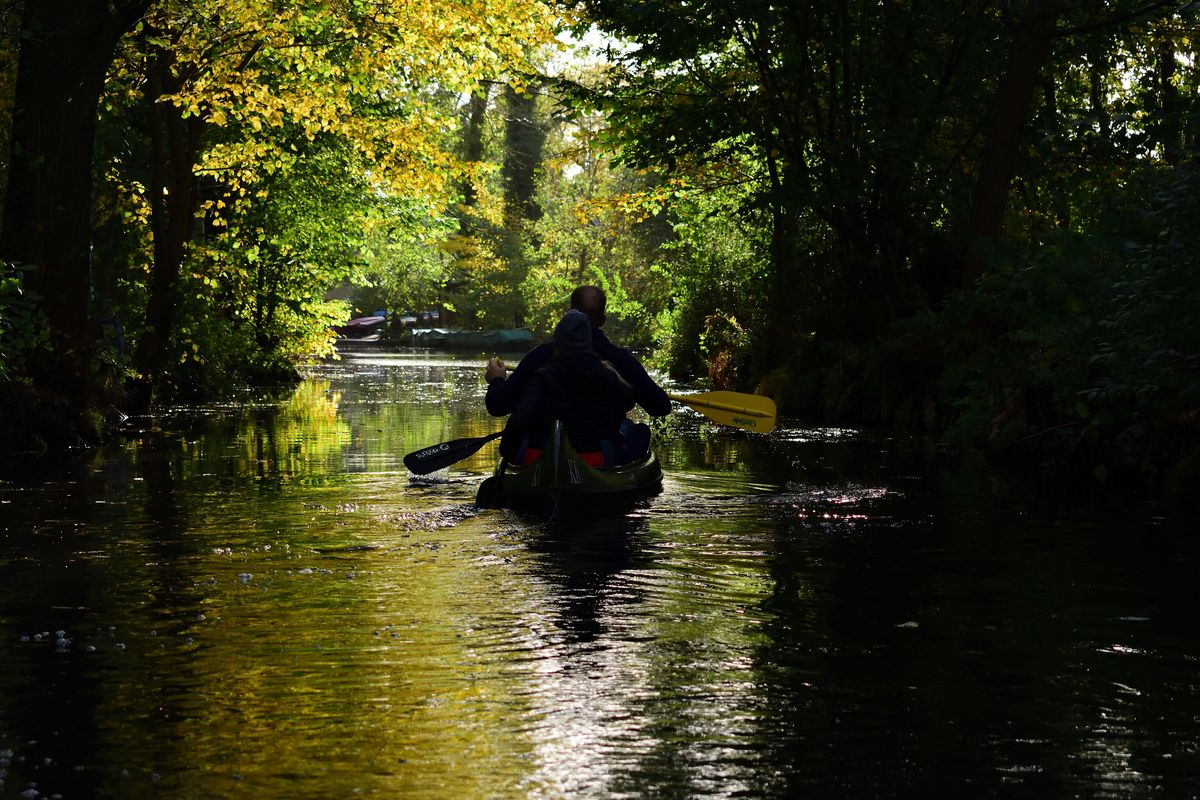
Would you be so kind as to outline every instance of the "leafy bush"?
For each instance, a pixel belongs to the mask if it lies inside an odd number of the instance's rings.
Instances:
[[[952,417],[950,438],[992,448],[1016,446],[1031,447],[1051,459],[1083,460],[1096,466],[1121,464],[1151,473],[1191,450],[1200,421],[1200,237],[1193,223],[1200,211],[1200,172],[1191,166],[1151,176],[1157,187],[1144,210],[1136,209],[1137,191],[1127,197],[1123,217],[1102,232],[1061,234],[1024,256],[1010,254],[970,291],[953,297],[939,316],[916,325],[931,325],[946,343],[941,388]]]
[[[715,209],[713,198],[702,198],[680,205],[675,231],[677,240],[664,248],[674,256],[669,264],[655,267],[656,274],[669,285],[674,304],[657,319],[658,335],[663,344],[659,358],[674,378],[711,378],[725,385],[735,384],[740,364],[747,358],[753,343],[748,331],[765,329],[769,229],[753,216],[745,217],[731,208]]]
[[[31,297],[24,290],[24,275],[30,268],[23,265],[4,263],[0,268],[0,341],[0,381],[24,381],[28,360],[47,340],[47,329],[45,319]]]

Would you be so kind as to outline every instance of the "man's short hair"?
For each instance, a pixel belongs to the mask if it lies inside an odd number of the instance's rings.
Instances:
[[[582,311],[597,328],[603,324],[606,305],[606,296],[603,290],[597,286],[585,285],[577,288],[572,292],[570,300],[571,308]]]

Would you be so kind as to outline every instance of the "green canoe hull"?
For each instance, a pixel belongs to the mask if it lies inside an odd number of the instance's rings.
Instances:
[[[661,489],[662,470],[653,452],[638,461],[612,468],[595,468],[583,461],[564,434],[560,423],[556,423],[542,456],[538,461],[522,466],[505,465],[498,475],[502,486],[503,504],[511,506],[534,506],[549,503],[572,503],[634,499],[655,493]]]

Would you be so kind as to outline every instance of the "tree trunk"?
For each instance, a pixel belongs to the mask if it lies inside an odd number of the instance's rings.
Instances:
[[[12,145],[2,233],[0,237],[0,256],[7,261],[35,266],[26,287],[35,295],[50,327],[51,358],[34,380],[70,401],[85,402],[94,395],[91,359],[93,344],[89,323],[92,160],[98,103],[118,39],[144,14],[150,0],[29,0],[24,6],[11,138]]]
[[[991,120],[986,135],[968,228],[972,244],[995,243],[1001,236],[1008,195],[1019,154],[1022,137],[1041,69],[1049,54],[1063,0],[1032,0],[1016,26],[1005,69],[999,82]],[[966,262],[967,281],[977,279],[984,271],[984,261],[977,257]]]
[[[487,85],[481,87],[480,93],[472,94],[468,104],[466,118],[464,122],[463,161],[473,164],[480,162],[483,157],[483,132],[489,93]],[[463,202],[464,209],[473,209],[478,203],[477,193],[473,182],[467,180],[462,187]],[[460,216],[460,234],[465,235],[470,233],[465,214]]]
[[[526,237],[532,238],[529,224],[541,218],[542,210],[536,199],[536,174],[541,165],[546,132],[537,119],[537,98],[535,86],[527,87],[526,92],[518,92],[509,85],[505,95],[506,116],[505,133],[505,150],[501,171],[504,189],[504,220],[506,231],[501,243],[500,254],[507,264],[509,286],[517,287],[524,281],[529,269],[528,259],[522,244]],[[512,318],[514,327],[524,325],[523,310],[519,305]],[[538,245],[535,238],[532,246]]]
[[[1175,44],[1172,40],[1164,37],[1157,45],[1156,60],[1156,79],[1159,110],[1158,131],[1164,162],[1173,165],[1178,163],[1183,153],[1182,127],[1180,113],[1179,91],[1174,82],[1177,68]]]
[[[135,362],[148,395],[142,399],[149,404],[165,370],[169,343],[174,324],[179,282],[186,246],[192,237],[198,194],[194,165],[203,124],[199,116],[184,118],[181,109],[169,102],[162,102],[160,97],[178,90],[177,79],[172,76],[170,54],[160,53],[148,59],[146,97],[151,128],[151,173],[149,190],[153,239],[153,260],[144,331],[138,343]]]
[[[797,339],[796,323],[799,311],[807,306],[799,296],[807,281],[801,280],[796,247],[798,232],[797,215],[789,200],[790,178],[795,179],[795,170],[772,152],[773,141],[764,136],[764,149],[771,189],[769,208],[771,216],[770,258],[771,264],[771,284],[768,340],[775,343],[777,353],[791,352]]]
[[[506,110],[505,151],[502,169],[506,221],[510,221],[510,227],[515,227],[521,221],[535,221],[541,217],[541,210],[535,199],[535,174],[541,163],[545,132],[536,120],[536,97],[531,86],[526,93],[519,93],[510,86],[506,89],[505,100]]]

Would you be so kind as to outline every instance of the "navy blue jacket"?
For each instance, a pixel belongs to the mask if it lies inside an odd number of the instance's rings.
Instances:
[[[516,408],[507,422],[499,451],[507,458],[514,459],[523,438],[528,436],[529,447],[544,448],[547,431],[554,420],[561,420],[569,440],[578,452],[601,452],[603,441],[620,442],[620,426],[626,414],[633,406],[632,389],[608,363],[601,360],[592,351],[581,354],[557,358],[533,374]]]
[[[610,362],[620,375],[633,388],[633,401],[654,417],[669,415],[672,403],[664,390],[655,383],[635,357],[627,350],[611,343],[601,329],[592,327],[592,351],[602,359]],[[489,383],[485,399],[487,411],[492,416],[505,416],[514,412],[533,374],[554,360],[555,350],[552,343],[545,343],[534,348],[523,357],[514,372],[506,378],[496,378]]]

